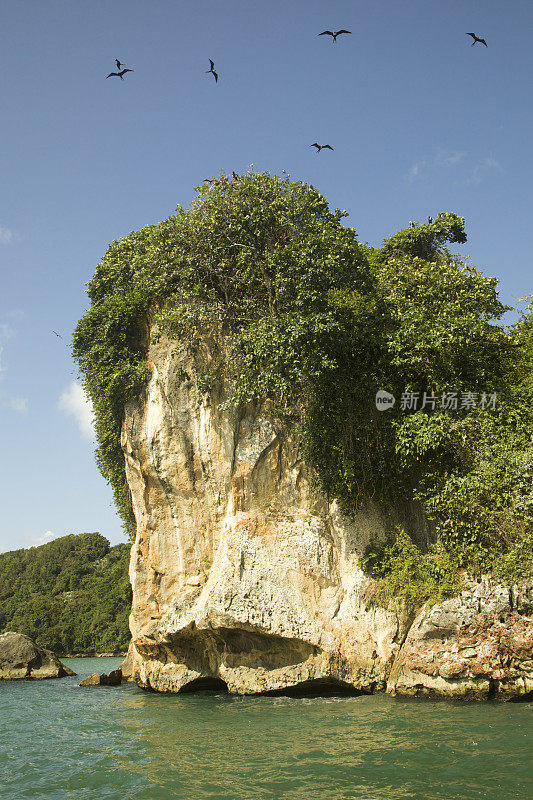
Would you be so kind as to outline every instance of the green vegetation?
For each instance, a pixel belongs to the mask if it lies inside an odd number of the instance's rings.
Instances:
[[[386,605],[393,598],[403,598],[410,604],[417,606],[428,600],[435,602],[458,593],[461,589],[461,582],[457,559],[441,547],[437,552],[430,555],[421,553],[403,528],[399,528],[393,538],[389,541],[376,543],[369,547],[361,560],[361,567],[365,572],[376,580],[376,584],[369,592],[368,600],[375,604]]]
[[[436,553],[420,554],[416,599],[453,590],[460,570],[491,571],[508,581],[531,570],[533,343],[531,306],[512,330],[495,324],[508,308],[499,301],[496,279],[487,277],[447,249],[447,243],[465,243],[464,219],[450,212],[432,222],[403,230],[388,238],[380,249],[358,243],[356,231],[341,224],[346,212],[330,211],[326,200],[309,184],[251,171],[232,183],[223,177],[211,187],[201,186],[190,209],[112,243],[89,284],[90,309],[78,323],[73,348],[95,409],[100,471],[110,482],[126,526],[131,529],[132,517],[119,433],[127,400],[142,395],[149,375],[146,359],[149,336],[169,335],[177,349],[196,355],[197,375],[182,375],[208,395],[222,378],[232,389],[231,404],[270,399],[273,415],[299,433],[304,457],[315,471],[318,487],[350,513],[371,496],[385,508],[399,500],[419,499],[436,526],[439,542]],[[408,593],[398,564],[415,555],[403,538],[385,547],[381,578],[398,593]],[[442,393],[498,394],[496,408],[441,408]],[[438,397],[435,407],[401,410],[399,398],[411,391]],[[377,389],[389,390],[398,400],[393,410],[378,412],[374,403]]]
[[[27,635],[39,644],[60,654],[80,652],[109,652],[127,649],[130,638],[128,620],[131,604],[131,593],[128,577],[129,546],[122,543],[111,548],[106,538],[97,533],[87,533],[79,535],[69,535],[40,546],[0,554],[0,631],[12,630]]]

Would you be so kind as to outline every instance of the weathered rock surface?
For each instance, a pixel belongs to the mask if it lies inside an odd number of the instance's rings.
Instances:
[[[0,679],[8,680],[57,678],[67,676],[73,676],[77,674],[61,663],[57,657],[52,651],[44,649],[35,644],[28,636],[14,632],[6,632],[0,636]]]
[[[100,674],[96,673],[92,674],[80,682],[79,686],[116,686],[121,684],[122,680],[122,673],[120,668],[112,671],[108,674],[104,673]]]
[[[133,681],[133,644],[131,641],[127,652],[123,661],[120,666],[121,673],[122,675],[122,679],[131,682]]]
[[[195,385],[195,364],[181,356],[170,341],[163,339],[149,347],[152,373],[146,396],[127,406],[121,437],[137,525],[130,564],[133,599],[130,626],[133,638],[130,655],[133,678],[141,687],[170,692],[224,685],[234,693],[255,693],[329,684],[365,692],[416,693],[420,684],[434,694],[506,698],[530,692],[527,651],[531,652],[531,616],[509,599],[509,591],[486,585],[483,597],[474,592],[411,617],[392,606],[387,610],[368,606],[371,583],[359,568],[359,558],[371,538],[381,538],[399,521],[421,542],[426,543],[432,532],[417,507],[382,511],[374,503],[358,510],[353,520],[344,519],[335,504],[314,496],[295,440],[268,414],[268,407],[221,410],[225,387],[212,390],[208,400]],[[450,655],[454,642],[462,655],[457,660]],[[501,660],[510,657],[508,670]],[[430,650],[434,660],[423,660]]]
[[[391,693],[405,695],[459,697],[467,699],[524,699],[533,693],[533,581],[520,589],[509,590],[485,579],[478,584],[474,584],[459,596],[434,607],[422,609],[412,625],[391,672],[388,689]]]

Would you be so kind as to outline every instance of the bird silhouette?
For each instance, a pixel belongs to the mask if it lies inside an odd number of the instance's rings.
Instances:
[[[319,145],[318,143],[314,143],[309,146],[315,146],[317,149],[316,153],[317,152],[318,154],[321,150],[322,149],[329,149],[333,151],[334,149],[329,144],[323,145]]]
[[[352,32],[345,29],[342,29],[338,31],[331,31],[327,30],[319,34],[318,35],[318,36],[325,35],[331,35],[333,38],[333,42],[337,42],[336,41],[337,36],[344,33],[347,34],[351,34]]]
[[[414,221],[411,220],[409,224],[410,229],[411,228],[415,228],[416,226],[414,222]]]
[[[432,224],[433,222],[433,218],[430,216],[428,216],[428,224]]]
[[[215,82],[218,82],[218,75],[214,69],[214,62],[210,59],[209,58],[210,65],[210,69],[206,71],[206,75],[207,73],[211,73],[213,74],[215,78]]]
[[[125,66],[125,64],[117,59],[115,59],[115,62],[118,70],[120,71],[123,66]]]
[[[205,178],[203,182],[206,182],[210,184],[213,184],[214,180],[215,179],[209,179]]]
[[[62,338],[62,336],[54,330],[52,331],[58,338]]]
[[[234,182],[238,181],[239,179],[239,175],[234,171],[232,171],[232,174]]]
[[[473,37],[474,41],[473,40],[472,46],[473,46],[478,42],[484,44],[487,48],[488,46],[486,42],[483,38],[480,38],[474,33],[473,34],[472,32],[464,34]]]
[[[121,80],[124,80],[123,75],[127,72],[134,71],[134,70],[126,68],[119,72],[113,72],[106,76],[106,79],[112,76],[115,76],[120,77]]]

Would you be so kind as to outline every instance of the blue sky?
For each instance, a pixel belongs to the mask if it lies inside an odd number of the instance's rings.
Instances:
[[[89,420],[68,345],[75,324],[88,305],[84,286],[111,241],[172,214],[177,204],[188,206],[203,178],[225,171],[265,170],[313,183],[335,207],[346,209],[361,240],[375,244],[409,222],[451,209],[466,218],[468,242],[459,249],[487,274],[500,277],[502,299],[512,305],[532,290],[529,239],[532,191],[531,139],[533,108],[531,103],[533,8],[532,3],[458,0],[357,3],[344,0],[173,0],[99,2],[22,0],[1,6],[0,51],[2,124],[0,128],[0,399],[1,483],[0,550],[33,545],[70,532],[99,531],[114,543],[124,539],[108,488],[94,464]],[[117,57],[135,70],[122,80],[106,77]],[[350,29],[334,43],[320,30]],[[472,44],[466,30],[486,38],[488,47]],[[316,154],[310,143],[316,141],[336,148]],[[212,57],[220,82],[206,73]]]

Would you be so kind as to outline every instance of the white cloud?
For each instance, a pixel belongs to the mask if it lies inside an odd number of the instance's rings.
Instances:
[[[13,232],[5,226],[0,225],[0,244],[10,244],[13,240]]]
[[[0,323],[0,339],[5,341],[9,339],[13,336],[15,332],[13,328],[7,323]]]
[[[467,157],[467,153],[463,151],[439,151],[436,158],[436,164],[440,166],[441,165],[447,167],[454,166],[462,161]]]
[[[448,150],[440,148],[434,155],[424,157],[412,165],[407,175],[407,180],[411,183],[417,179],[425,176],[432,171],[454,167],[465,159],[468,155],[465,151],[453,150]]]
[[[37,547],[47,543],[59,537],[57,533],[50,531],[46,531],[43,535],[30,538],[25,538],[23,544],[19,545],[15,548],[11,546],[0,545],[0,553],[10,552],[14,549]]]
[[[92,406],[81,385],[75,381],[73,381],[61,395],[58,401],[58,408],[62,411],[71,414],[75,417],[82,435],[93,440],[95,435],[94,428],[93,413]]]
[[[42,536],[33,538],[34,539],[29,540],[27,547],[38,546],[45,544],[51,541],[57,537],[57,534],[51,531],[46,531]]]
[[[449,170],[461,165],[460,180],[455,182],[461,184],[480,184],[490,172],[495,170],[503,171],[502,166],[491,156],[480,159],[476,162],[466,151],[439,149],[432,157],[424,157],[411,166],[406,178],[409,183],[425,178],[440,170]]]
[[[490,156],[483,159],[477,164],[473,168],[471,175],[467,182],[471,184],[480,184],[487,174],[492,171],[495,170],[502,172],[503,169],[499,162],[495,160],[492,156]]]
[[[421,161],[415,163],[411,168],[407,176],[408,181],[411,182],[420,176],[427,166],[428,163],[426,159],[422,159]]]
[[[8,408],[13,411],[20,412],[26,412],[28,408],[28,402],[27,398],[13,396],[3,391],[0,394],[0,407]],[[2,377],[0,374],[0,379]]]
[[[27,398],[17,397],[10,397],[5,400],[5,404],[10,408],[15,411],[22,412],[26,412],[28,407],[28,402]]]

